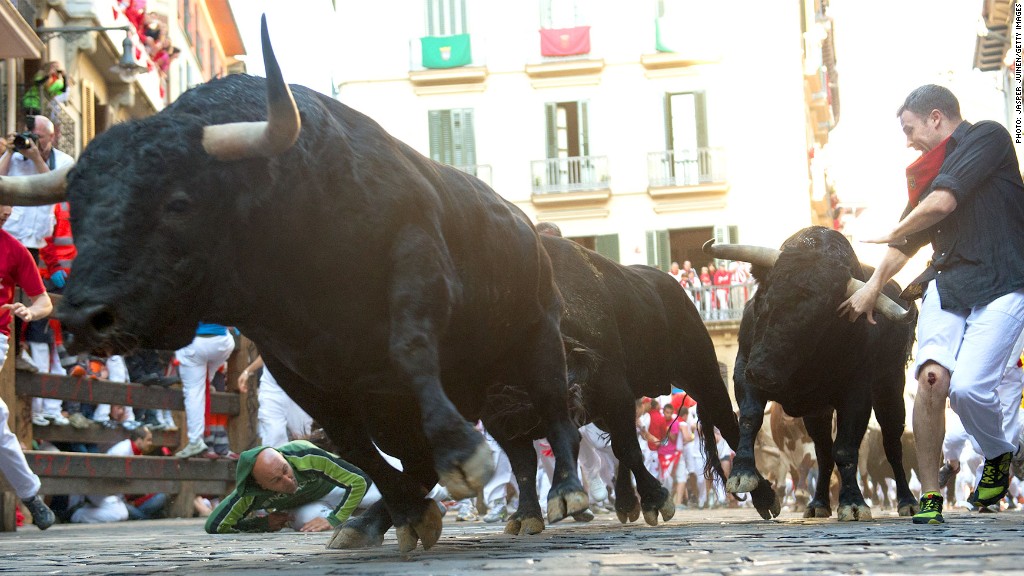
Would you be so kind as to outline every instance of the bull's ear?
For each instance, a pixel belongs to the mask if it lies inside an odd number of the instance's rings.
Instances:
[[[0,177],[0,205],[19,206],[38,206],[63,202],[66,198],[67,176],[72,167],[68,166],[41,174],[17,177]]]
[[[248,158],[277,156],[290,148],[298,138],[301,127],[301,119],[291,91],[285,82],[270,41],[265,13],[261,21],[262,45],[267,78],[268,120],[264,122],[243,122],[208,126],[204,127],[203,147],[211,156],[224,161],[239,160]]]

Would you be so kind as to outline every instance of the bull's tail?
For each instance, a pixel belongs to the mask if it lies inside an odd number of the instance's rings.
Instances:
[[[711,410],[705,408],[703,404],[699,402],[697,403],[698,423],[698,432],[702,439],[702,450],[705,456],[704,476],[712,480],[714,473],[724,484],[727,479],[724,471],[721,465],[720,455],[718,453],[714,420]]]

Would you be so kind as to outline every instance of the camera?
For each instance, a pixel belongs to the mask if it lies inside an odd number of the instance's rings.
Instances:
[[[23,150],[29,147],[28,140],[30,139],[38,146],[39,136],[31,131],[27,131],[15,135],[13,142],[14,150]]]

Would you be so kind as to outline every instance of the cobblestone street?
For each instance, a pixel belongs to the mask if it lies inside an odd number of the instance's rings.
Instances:
[[[612,514],[601,514],[592,524],[559,523],[537,536],[518,538],[503,535],[501,525],[456,522],[449,513],[440,542],[428,552],[418,549],[405,560],[399,556],[393,530],[382,548],[353,551],[328,551],[324,547],[329,535],[289,533],[206,536],[199,519],[131,522],[102,526],[58,525],[43,533],[30,526],[15,533],[0,533],[0,574],[244,574],[248,576],[299,574],[377,575],[438,574],[589,574],[819,574],[1022,574],[1022,515],[1012,512],[982,515],[951,511],[944,526],[914,526],[908,520],[875,511],[878,521],[840,524],[833,520],[803,520],[793,513],[783,513],[781,521],[763,522],[750,510],[680,511],[672,521],[652,528],[641,523],[622,527]]]

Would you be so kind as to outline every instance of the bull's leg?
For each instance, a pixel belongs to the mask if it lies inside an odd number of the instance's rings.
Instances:
[[[632,471],[628,465],[619,460],[615,481],[615,501],[614,506],[617,516],[621,523],[633,522],[637,520],[641,513],[641,505],[634,486]]]
[[[843,521],[869,520],[873,517],[864,499],[856,479],[859,447],[866,431],[871,411],[870,402],[861,401],[862,406],[853,398],[848,397],[842,410],[837,411],[838,420],[836,438],[833,451],[835,463],[840,475],[841,483],[839,497],[838,520]],[[899,442],[899,436],[895,441]]]
[[[409,227],[400,233],[392,249],[393,274],[388,293],[390,320],[389,358],[401,382],[415,395],[420,411],[423,431],[432,450],[434,465],[442,483],[455,500],[477,495],[493,474],[493,459],[484,439],[459,413],[445,393],[440,380],[439,336],[449,321],[452,310],[450,289],[455,282],[452,262],[431,236],[418,228]],[[417,270],[415,274],[408,274],[409,269]]]
[[[546,436],[555,457],[555,466],[552,478],[552,485],[548,493],[547,520],[552,523],[589,509],[589,499],[580,482],[577,471],[577,459],[580,437],[578,426],[572,423],[568,414],[568,391],[564,350],[559,329],[559,310],[553,306],[547,315],[540,319],[530,337],[526,338],[527,346],[522,349],[516,360],[517,366],[510,366],[509,370],[518,371],[533,405],[545,427]]]
[[[516,512],[508,518],[504,532],[513,535],[530,535],[539,533],[544,530],[545,525],[537,491],[537,454],[531,439],[525,436],[520,436],[513,438],[503,438],[491,431],[492,435],[506,453],[519,489],[519,504]]]
[[[873,388],[873,402],[876,418],[880,425],[882,433],[882,441],[887,460],[892,469],[897,489],[898,512],[899,516],[912,516],[919,511],[918,501],[910,490],[903,458],[902,436],[904,431],[906,415],[906,407],[903,400],[903,374],[897,374],[891,379],[876,384]],[[881,486],[888,502],[888,490],[883,476]]]
[[[749,492],[756,510],[766,520],[776,517],[781,513],[781,505],[770,483],[761,476],[756,467],[754,448],[755,441],[763,423],[766,401],[758,397],[750,390],[745,378],[745,359],[741,353],[737,360],[734,373],[734,389],[740,409],[739,428],[739,441],[734,447],[736,454],[733,463],[732,472],[726,484],[726,491],[735,494]]]
[[[828,409],[819,414],[804,417],[803,421],[808,432],[814,443],[815,452],[818,465],[818,476],[815,489],[815,494],[804,513],[804,518],[826,518],[831,516],[832,512],[829,485],[835,463],[833,458],[832,421],[832,410]]]

